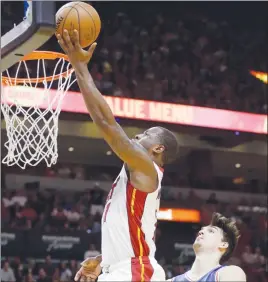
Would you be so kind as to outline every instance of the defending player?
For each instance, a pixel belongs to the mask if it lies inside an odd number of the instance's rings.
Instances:
[[[130,140],[116,121],[108,105],[96,87],[88,70],[88,65],[96,46],[95,42],[87,51],[83,50],[79,44],[78,32],[74,31],[73,43],[71,42],[68,31],[64,30],[63,37],[58,36],[59,43],[67,55],[75,71],[78,83],[90,116],[111,148],[124,163],[123,168],[114,183],[107,200],[102,219],[102,255],[100,259],[103,273],[97,281],[165,281],[165,274],[162,268],[156,261],[154,257],[155,253],[154,233],[157,220],[156,215],[159,209],[160,202],[161,182],[163,175],[163,166],[175,159],[178,148],[176,137],[167,129],[160,127],[150,128],[142,134],[136,136],[135,140]],[[91,276],[94,281],[99,273],[99,267],[97,272],[87,277],[89,282]],[[82,270],[76,275],[77,280],[82,274],[82,279],[86,279]]]
[[[179,282],[190,282],[194,281],[203,282],[217,282],[221,281],[226,282],[232,281],[233,282],[246,282],[246,276],[244,272],[240,267],[232,265],[228,266],[219,265],[223,262],[229,259],[237,244],[239,236],[239,232],[234,222],[218,213],[215,213],[212,218],[210,225],[202,228],[199,232],[193,246],[196,256],[194,263],[189,271],[168,281]]]

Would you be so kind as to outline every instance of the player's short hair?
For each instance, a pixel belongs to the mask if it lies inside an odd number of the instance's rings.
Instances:
[[[159,136],[161,144],[165,147],[165,151],[163,153],[162,159],[164,164],[169,164],[176,160],[177,156],[178,156],[179,146],[178,141],[174,133],[167,129],[162,127],[158,127],[162,130],[160,136]]]
[[[224,262],[228,260],[231,256],[236,247],[238,240],[240,236],[240,233],[236,225],[235,221],[229,218],[224,217],[222,214],[218,213],[213,213],[212,219],[210,224],[211,226],[215,226],[223,230],[223,241],[228,243],[228,247],[226,251],[222,256],[221,258],[221,262]]]

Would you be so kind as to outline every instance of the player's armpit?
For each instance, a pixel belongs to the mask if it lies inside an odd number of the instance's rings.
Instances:
[[[232,265],[231,266],[227,266],[220,269],[219,272],[219,281],[226,282],[236,281],[239,282],[246,282],[246,274],[240,267]]]

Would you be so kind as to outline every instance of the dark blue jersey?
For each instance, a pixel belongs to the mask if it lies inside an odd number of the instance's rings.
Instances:
[[[220,265],[219,266],[213,269],[206,274],[197,281],[194,281],[189,278],[187,274],[188,272],[183,273],[185,274],[179,275],[175,277],[170,281],[175,282],[217,282],[219,281],[218,274],[217,274],[219,270],[225,266]]]

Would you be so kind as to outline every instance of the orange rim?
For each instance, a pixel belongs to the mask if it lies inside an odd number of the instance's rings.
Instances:
[[[11,78],[4,76],[2,76],[2,84],[6,85],[10,85],[10,81],[13,85],[21,84],[25,82],[26,80],[31,82],[34,83],[41,83],[44,81],[48,81],[57,80],[61,77],[67,77],[73,70],[73,68],[70,68],[69,70],[59,74],[55,74],[54,76],[43,77],[35,78],[26,78],[28,79],[22,78]],[[61,59],[61,58],[68,62],[69,62],[68,56],[62,53],[55,52],[49,51],[32,51],[34,52],[28,54],[23,57],[20,61],[29,61],[42,59],[49,60]]]

